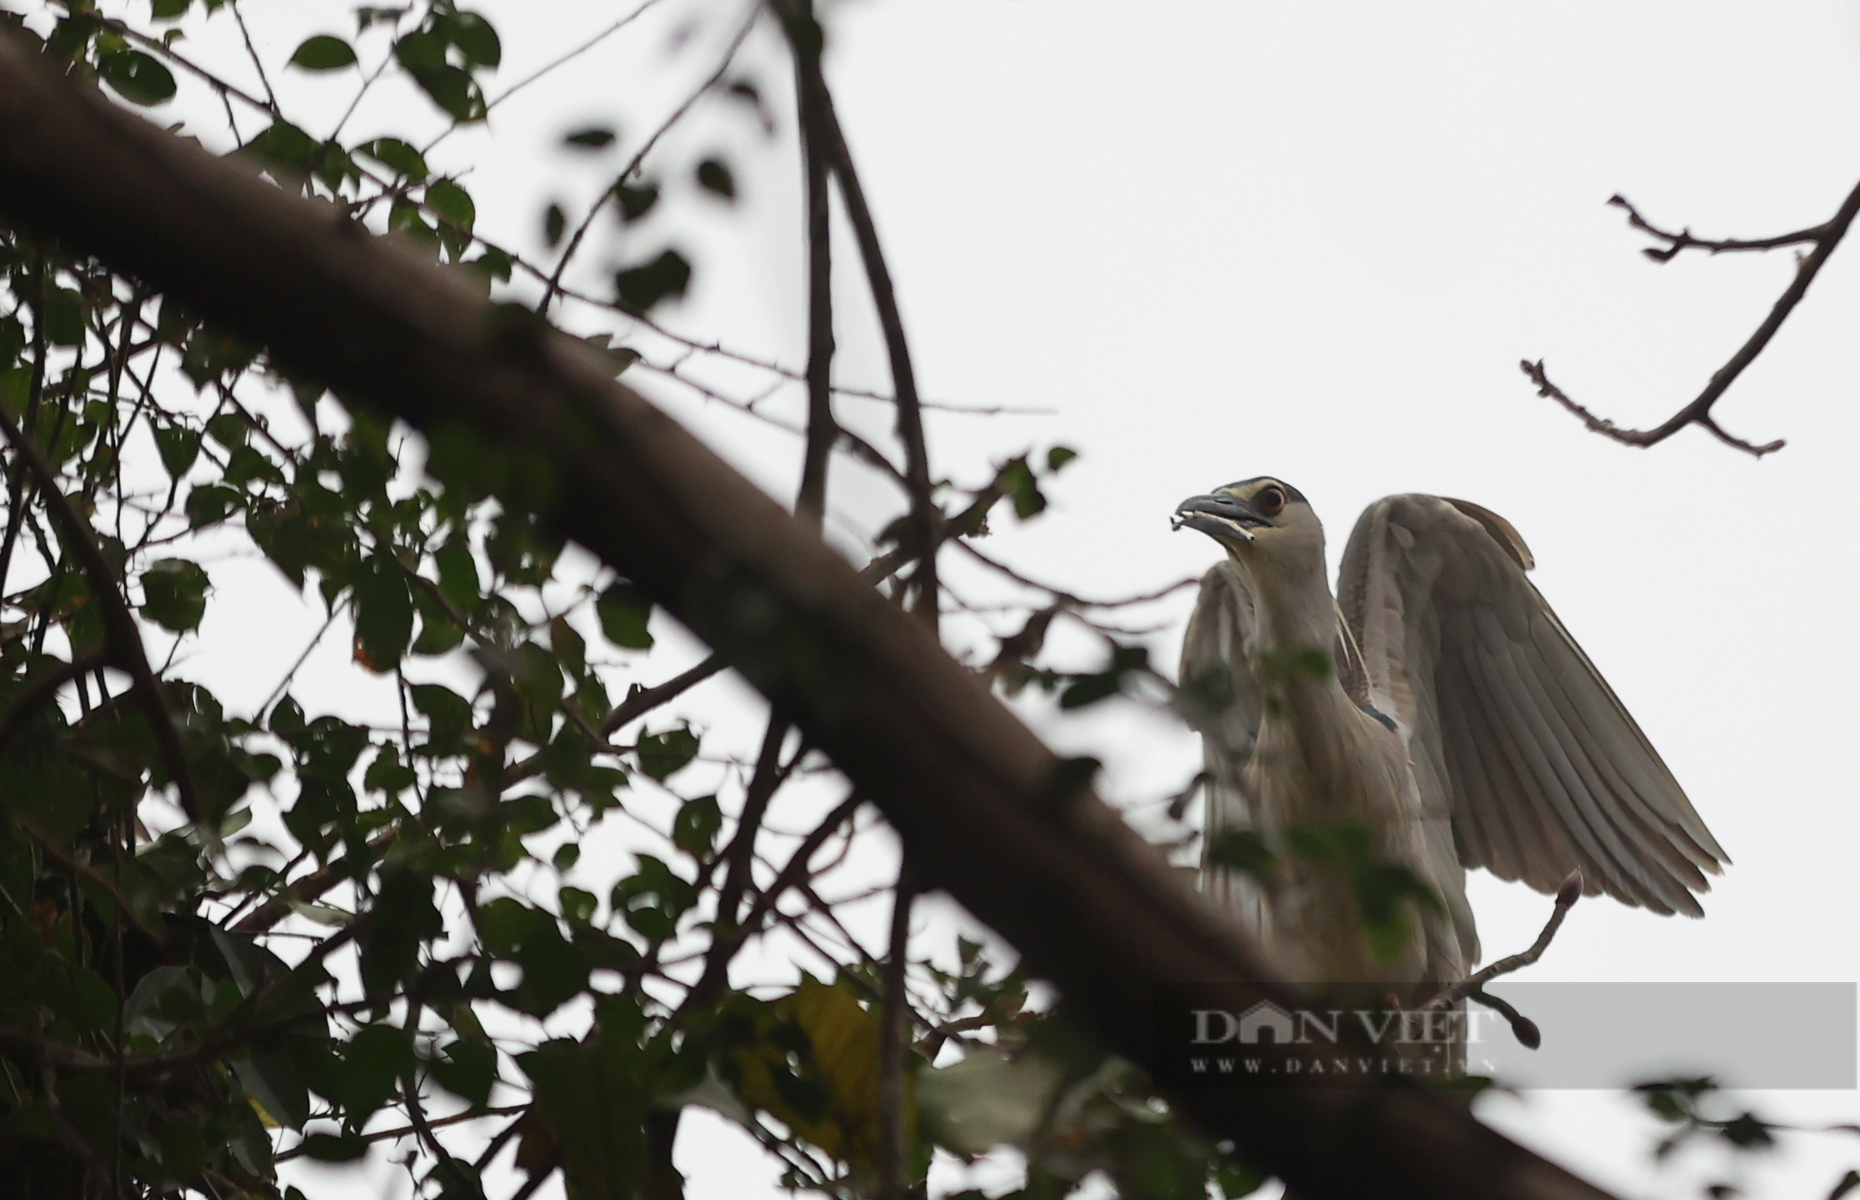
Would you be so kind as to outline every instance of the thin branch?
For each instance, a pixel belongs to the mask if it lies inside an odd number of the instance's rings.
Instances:
[[[818,61],[818,43],[796,42],[796,89],[805,184],[808,273],[809,352],[807,364],[808,412],[807,436],[799,495],[796,507],[797,516],[818,530],[824,517],[828,468],[839,429],[832,410],[831,374],[835,345],[833,323],[831,265],[831,218],[828,155],[817,133],[824,123],[821,114],[825,101]],[[811,20],[811,0],[798,0],[803,13]],[[804,54],[803,44],[812,48]]]
[[[694,666],[665,682],[630,694],[601,722],[600,731],[603,735],[610,735],[632,721],[671,701],[698,684],[722,671],[728,664],[721,656],[713,653]]]
[[[626,313],[611,302],[600,300],[565,287],[559,290],[562,297],[621,312],[631,320],[654,333],[686,348],[779,375],[794,382],[806,382],[806,374],[772,359],[761,357],[723,346],[719,341],[695,339],[670,329],[644,314]],[[969,406],[919,399],[921,409],[976,416],[1056,416],[1057,409],[1044,406]],[[896,403],[893,395],[869,389],[836,385],[831,389],[834,396],[863,399],[888,404]]]
[[[1154,602],[1199,584],[1200,580],[1192,578],[1183,579],[1154,590],[1126,597],[1101,600],[1088,599],[1034,579],[1016,570],[966,541],[958,541],[958,546],[979,562],[1012,581],[1023,586],[1045,592],[1069,607],[1087,609],[1112,609],[1135,606]]]
[[[751,7],[749,14],[728,46],[716,68],[653,133],[633,156],[611,186],[602,193],[575,229],[547,283],[543,296],[535,311],[546,313],[561,289],[562,277],[594,221],[614,197],[619,187],[637,172],[646,157],[664,135],[683,119],[701,97],[710,91],[727,73],[738,51],[760,16],[760,4]]]
[[[285,693],[309,657],[321,642],[337,617],[348,606],[349,598],[346,594],[337,604],[332,607],[327,618],[264,702],[255,712],[262,718]]]
[[[911,520],[915,552],[921,556],[913,581],[919,616],[933,631],[938,625],[940,592],[936,560],[936,529],[941,516],[935,505],[916,381],[894,287],[875,224],[820,65],[821,30],[804,0],[773,0],[796,57],[797,69],[805,72],[815,101],[801,115],[813,121],[808,137],[825,148],[854,232],[887,348],[894,388],[898,436],[906,452],[906,477],[912,499]]]
[[[916,889],[907,859],[900,867],[889,931],[888,951],[883,971],[879,1091],[880,1111],[883,1133],[879,1156],[879,1200],[905,1200],[909,1157],[909,1130],[906,1119],[905,1067],[908,1048],[911,1008],[906,988],[911,915]]]
[[[1617,193],[1606,203],[1626,210],[1631,226],[1667,243],[1665,247],[1648,247],[1641,252],[1655,262],[1665,263],[1687,249],[1701,249],[1712,255],[1728,252],[1758,252],[1818,241],[1828,234],[1828,223],[1769,238],[1753,239],[1701,239],[1694,236],[1688,227],[1676,233],[1661,229],[1645,219],[1636,206]]]
[[[242,13],[236,1],[229,5],[241,34],[245,47],[269,102],[268,107],[277,119],[282,120],[281,109],[260,57],[254,45]]]
[[[192,821],[200,820],[200,809],[179,734],[159,684],[149,664],[139,630],[123,597],[120,581],[102,553],[90,529],[58,485],[57,476],[36,445],[22,433],[10,414],[0,407],[0,430],[37,484],[48,508],[56,514],[66,535],[67,547],[91,582],[106,637],[106,649],[113,663],[133,678],[160,753],[175,784],[183,809]]]
[[[646,1],[570,51],[566,52],[516,83],[486,104],[487,113],[522,90],[587,52],[643,15],[662,0],[644,0]]]
[[[234,932],[249,935],[268,931],[297,907],[315,901],[340,884],[357,877],[357,862],[352,856],[346,856],[327,864],[284,888],[271,899],[232,926]],[[399,836],[399,829],[391,827],[376,834],[364,844],[373,857],[379,857]]]
[[[809,861],[846,820],[850,819],[863,801],[856,791],[842,801],[801,843],[782,870],[766,889],[762,890],[739,927],[738,940],[758,929],[782,896],[805,879],[809,872]]]
[[[1787,245],[1810,244],[1814,248],[1799,259],[1794,277],[1762,323],[1728,361],[1716,371],[1697,397],[1659,425],[1648,429],[1625,429],[1577,402],[1549,379],[1543,361],[1521,361],[1520,368],[1537,387],[1539,395],[1553,400],[1584,423],[1589,430],[1627,445],[1644,448],[1660,443],[1688,425],[1698,424],[1728,445],[1760,458],[1785,446],[1781,438],[1760,445],[1728,433],[1716,421],[1711,408],[1770,343],[1860,213],[1860,185],[1855,186],[1832,219],[1822,225],[1769,239],[1711,241],[1693,238],[1687,230],[1675,234],[1652,227],[1629,203],[1617,195],[1610,202],[1628,210],[1631,224],[1669,242],[1665,248],[1647,250],[1656,261],[1666,261],[1689,246],[1713,252],[1772,249]]]
[[[87,673],[111,664],[104,655],[79,656],[68,662],[59,663],[56,668],[29,682],[0,720],[0,749],[4,749],[42,706],[53,701],[60,688]]]

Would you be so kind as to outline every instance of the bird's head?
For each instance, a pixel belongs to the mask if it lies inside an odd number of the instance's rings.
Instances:
[[[1223,486],[1208,494],[1191,497],[1178,505],[1172,520],[1172,529],[1189,528],[1210,536],[1240,562],[1251,565],[1262,561],[1291,563],[1311,556],[1314,550],[1318,563],[1323,561],[1323,528],[1303,495],[1288,484],[1271,477],[1259,477]]]

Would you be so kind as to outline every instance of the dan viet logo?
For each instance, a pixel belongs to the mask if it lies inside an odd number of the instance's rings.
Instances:
[[[1156,1062],[1162,1077],[1187,1086],[1225,1086],[1244,1082],[1279,1083],[1345,1082],[1389,1075],[1452,1076],[1468,1070],[1468,1050],[1482,1039],[1490,1013],[1462,1008],[1417,1011],[1388,1006],[1287,1008],[1265,999],[1242,1009],[1195,1005],[1176,1010],[1163,1044],[1170,1047]]]
[[[1450,1045],[1475,1040],[1480,1017],[1495,1016],[1480,1010],[1409,1011],[1394,1009],[1338,1009],[1289,1011],[1270,1001],[1260,1001],[1239,1014],[1223,1009],[1193,1009],[1190,1014],[1194,1023],[1191,1046],[1237,1045],[1340,1045],[1347,1029],[1377,1045]]]

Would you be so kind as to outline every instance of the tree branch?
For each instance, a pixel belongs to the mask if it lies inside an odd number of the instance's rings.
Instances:
[[[79,515],[58,484],[56,474],[32,440],[25,436],[9,414],[0,406],[0,431],[33,477],[48,508],[56,515],[68,549],[90,580],[105,633],[107,653],[112,663],[132,677],[160,754],[177,789],[181,806],[191,820],[200,821],[200,810],[179,733],[158,682],[150,666],[138,628],[124,600],[121,583],[100,550],[87,522]]]
[[[799,133],[804,166],[808,260],[809,348],[806,373],[808,396],[808,431],[797,509],[799,517],[819,530],[824,516],[828,466],[838,430],[832,407],[831,365],[835,348],[833,323],[831,257],[831,220],[828,154],[819,135],[826,103],[819,64],[819,42],[801,39],[794,42]],[[803,16],[812,21],[812,0],[796,0]]]
[[[54,699],[61,688],[82,675],[110,664],[105,655],[78,656],[29,681],[0,720],[0,749],[4,749],[39,709]]]
[[[883,977],[879,1087],[882,1140],[879,1150],[880,1200],[906,1200],[910,1137],[906,1116],[905,1067],[910,1038],[910,1006],[907,986],[909,936],[915,889],[907,861],[901,865],[895,891]]]
[[[610,361],[591,348],[493,306],[410,253],[361,233],[343,216],[266,184],[249,169],[165,134],[56,71],[13,36],[0,36],[0,210],[15,222],[64,239],[256,343],[288,367],[315,371],[351,403],[373,404],[421,429],[467,428],[488,445],[536,456],[554,466],[556,501],[543,516],[640,586],[772,699],[891,820],[928,886],[943,887],[1022,951],[1030,969],[1059,986],[1071,1011],[1129,1059],[1148,1062],[1155,988],[1166,981],[1205,981],[1292,1009],[1301,1001],[1256,945],[1186,890],[1165,861],[915,622],[897,612],[814,534],[657,408],[612,378]],[[1465,1110],[1396,1078],[1355,1089],[1175,1089],[1176,1110],[1318,1200],[1372,1194],[1391,1200],[1600,1200],[1605,1194],[1476,1121]]]
[[[890,361],[897,416],[897,434],[906,451],[906,476],[912,499],[913,551],[921,557],[913,580],[918,614],[933,631],[938,625],[940,598],[936,560],[938,513],[935,506],[921,411],[910,353],[895,292],[877,230],[820,65],[822,31],[804,0],[772,0],[795,53],[797,69],[805,74],[814,103],[803,109],[802,118],[813,122],[806,136],[826,151],[856,237]]]
[[[1644,251],[1657,262],[1665,262],[1689,247],[1716,253],[1731,251],[1759,251],[1806,243],[1814,248],[1799,260],[1794,278],[1756,331],[1711,378],[1697,397],[1659,425],[1648,429],[1626,429],[1577,402],[1549,379],[1543,361],[1522,360],[1519,368],[1536,385],[1539,395],[1553,400],[1584,423],[1587,429],[1624,444],[1644,448],[1660,443],[1688,425],[1699,425],[1728,445],[1760,458],[1785,446],[1781,438],[1760,445],[1728,433],[1712,415],[1712,407],[1770,343],[1860,213],[1860,188],[1858,184],[1828,223],[1768,239],[1712,241],[1693,237],[1687,229],[1673,234],[1648,223],[1633,205],[1618,195],[1608,202],[1627,210],[1631,225],[1667,242],[1667,246]]]

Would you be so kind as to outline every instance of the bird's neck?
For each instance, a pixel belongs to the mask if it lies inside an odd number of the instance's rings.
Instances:
[[[1337,614],[1321,554],[1312,563],[1275,564],[1272,570],[1248,570],[1257,597],[1259,630],[1258,650],[1277,655],[1317,648],[1329,656],[1337,635]]]

